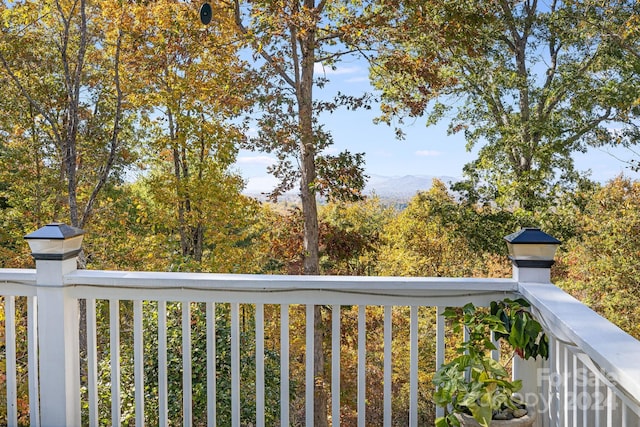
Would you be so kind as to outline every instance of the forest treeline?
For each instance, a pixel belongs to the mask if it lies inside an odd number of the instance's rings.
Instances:
[[[639,296],[640,266],[636,261],[640,255],[640,183],[621,176],[607,183],[569,194],[551,210],[536,213],[469,203],[437,179],[430,190],[416,194],[402,210],[386,205],[374,196],[358,202],[331,202],[320,205],[320,263],[323,274],[340,275],[466,277],[511,277],[511,267],[503,237],[522,227],[538,226],[562,241],[553,270],[553,281],[636,337],[640,337],[640,313],[635,304]],[[167,214],[169,210],[150,197],[144,185],[138,182],[111,188],[104,203],[98,204],[95,218],[87,228],[84,249],[88,268],[151,271],[185,271],[263,274],[302,274],[303,241],[302,216],[299,208],[260,202],[242,195],[236,195],[238,209],[232,218],[223,214],[218,224],[211,222],[207,226],[200,261],[182,254],[179,237]],[[23,220],[32,216],[33,212],[20,212],[6,205],[2,210],[5,215],[23,219],[16,228],[5,227],[2,231],[2,267],[32,267],[33,262],[23,236],[38,224]]]

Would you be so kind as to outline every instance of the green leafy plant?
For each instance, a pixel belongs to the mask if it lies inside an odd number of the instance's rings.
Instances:
[[[468,333],[468,339],[460,344],[457,349],[458,356],[440,367],[433,379],[437,389],[434,395],[436,404],[445,408],[445,416],[436,419],[436,427],[460,426],[460,422],[456,414],[466,414],[471,416],[482,426],[489,427],[491,421],[497,413],[511,412],[516,415],[525,414],[522,404],[513,396],[522,386],[521,380],[512,380],[505,366],[491,357],[491,351],[498,349],[491,338],[492,332],[496,341],[501,339],[509,343],[516,354],[525,359],[539,357],[548,358],[548,339],[541,327],[528,310],[530,304],[524,299],[493,301],[488,310],[479,308],[470,303],[461,308],[447,308],[444,312],[444,317],[452,323],[454,332],[460,333],[464,327]]]

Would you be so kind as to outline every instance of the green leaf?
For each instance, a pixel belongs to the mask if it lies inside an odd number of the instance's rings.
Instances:
[[[480,405],[473,405],[470,409],[475,419],[481,426],[485,427],[489,427],[493,415],[492,396],[488,393],[484,393],[480,398]]]
[[[513,325],[511,331],[509,339],[510,344],[517,348],[524,348],[527,342],[525,333],[526,321],[522,316],[517,316]]]

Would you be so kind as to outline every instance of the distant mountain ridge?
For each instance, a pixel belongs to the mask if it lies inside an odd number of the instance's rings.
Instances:
[[[418,175],[392,176],[371,175],[368,180],[363,193],[368,196],[375,195],[381,199],[407,202],[420,191],[428,191],[432,186],[433,180],[437,179],[449,185],[459,180],[459,178],[448,176]],[[266,189],[265,184],[257,180],[265,181],[265,183],[271,183],[270,179],[259,178],[252,182],[250,181],[244,194],[257,198],[261,200],[265,199],[264,193],[269,191],[270,187]],[[292,191],[280,198],[283,200],[295,201],[298,197],[297,191]],[[264,187],[264,190],[259,188]]]
[[[371,175],[365,188],[365,194],[370,195],[374,194],[384,199],[391,198],[409,199],[417,193],[421,191],[428,191],[432,186],[433,180],[437,179],[448,185],[454,183],[460,179],[449,176],[415,175],[395,176],[389,176]]]

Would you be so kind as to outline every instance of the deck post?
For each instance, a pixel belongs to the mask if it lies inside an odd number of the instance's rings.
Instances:
[[[536,228],[526,228],[505,237],[508,246],[513,268],[513,279],[519,283],[551,283],[551,267],[554,263],[554,258],[557,247],[560,245],[560,241]],[[523,398],[529,409],[534,408],[540,413],[548,409],[548,403],[540,388],[544,375],[543,360],[540,356],[534,360],[530,359],[524,360],[515,354],[513,361],[512,375],[514,380],[521,379],[523,385],[518,394]],[[541,425],[541,417],[537,417],[537,425]]]
[[[77,257],[80,251],[83,231],[60,223],[51,223],[26,236],[36,263],[36,275],[38,316],[39,372],[40,396],[40,425],[51,427],[80,426],[81,422],[80,393],[79,345],[79,311],[77,299],[70,296],[64,284],[64,275],[77,270]]]

